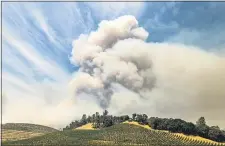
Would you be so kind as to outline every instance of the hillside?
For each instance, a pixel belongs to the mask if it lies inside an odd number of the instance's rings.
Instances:
[[[127,124],[129,124],[139,126],[147,129],[151,129],[152,128],[148,125],[142,125],[137,122],[131,121],[133,122],[126,121],[122,123]]]
[[[41,136],[31,138],[24,140],[6,142],[2,143],[5,145],[9,144],[26,145],[31,144],[31,143],[35,145],[39,144],[44,145],[97,145],[121,145],[119,146],[128,145],[146,145],[153,146],[158,145],[156,146],[165,145],[172,145],[176,146],[181,145],[200,145],[209,146],[213,145],[212,143],[200,140],[196,140],[167,132],[159,131],[155,130],[151,130],[132,124],[119,124],[109,127],[98,130],[71,130],[59,131],[51,133]],[[217,145],[225,145],[221,143],[217,143]]]
[[[177,136],[182,137],[186,139],[193,140],[195,140],[203,142],[207,142],[211,144],[221,144],[219,143],[214,141],[204,138],[198,136],[186,135],[185,135],[181,133],[170,133]],[[130,122],[126,121],[122,123],[127,124],[129,124],[139,126],[150,130],[159,131],[159,130],[151,129],[151,127],[147,125],[142,125],[137,122]],[[160,130],[161,133],[162,132],[170,132],[165,130]]]
[[[36,124],[22,123],[7,123],[2,125],[2,129],[20,130],[22,131],[35,132],[46,133],[58,131],[58,130],[55,129],[50,127]]]
[[[216,142],[225,142],[225,131],[221,130],[220,127],[207,125],[207,123],[204,117],[200,117],[196,122],[196,124],[195,124],[191,122],[176,118],[168,118],[152,117],[148,117],[148,115],[144,114],[137,113],[133,113],[131,118],[129,115],[110,115],[108,111],[106,110],[105,109],[101,115],[99,112],[97,112],[91,116],[89,115],[83,114],[81,118],[70,122],[63,130],[84,129],[92,129],[90,128],[100,129],[123,123],[127,123],[143,127],[147,129],[151,129],[156,131],[173,133],[180,136],[185,137],[188,135],[190,136],[188,138],[191,138],[195,140],[199,140],[200,139],[209,142],[215,141]]]
[[[87,123],[89,124],[86,124],[74,129],[75,130],[96,130],[92,127],[92,123]]]
[[[19,140],[26,139],[38,136],[45,135],[43,134],[59,131],[55,129],[50,127],[40,125],[24,123],[7,123],[2,125],[2,141],[14,141]]]

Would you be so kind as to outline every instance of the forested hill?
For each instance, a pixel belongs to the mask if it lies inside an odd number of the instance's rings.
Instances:
[[[92,123],[92,127],[95,128],[100,128],[108,127],[127,121],[135,121],[143,125],[149,125],[152,129],[161,130],[166,130],[170,132],[177,133],[182,133],[187,135],[191,135],[200,136],[204,138],[210,139],[214,141],[221,142],[225,142],[225,131],[220,129],[218,126],[208,126],[206,122],[204,117],[200,117],[195,124],[191,123],[192,122],[187,122],[181,119],[163,118],[153,117],[149,117],[145,114],[138,114],[134,113],[131,117],[129,115],[115,116],[109,114],[107,110],[105,110],[102,115],[97,112],[96,113],[92,115],[88,115],[84,114],[83,115],[80,120],[76,120],[71,122],[68,126],[62,129],[64,130],[73,129],[79,127],[88,123]]]

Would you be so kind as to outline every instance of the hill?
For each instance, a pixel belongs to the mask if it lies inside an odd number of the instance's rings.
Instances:
[[[55,129],[50,127],[36,124],[22,123],[7,123],[2,125],[2,129],[14,130],[18,130],[31,132],[46,133],[58,131],[58,130]]]
[[[197,139],[203,138],[204,139],[208,139],[212,141],[221,142],[225,142],[225,131],[221,130],[220,127],[216,126],[208,126],[204,117],[200,117],[196,122],[196,124],[181,119],[175,118],[166,118],[152,117],[148,117],[148,115],[144,114],[137,113],[133,113],[131,118],[129,115],[116,115],[118,116],[108,114],[108,110],[104,110],[102,114],[98,112],[97,112],[91,116],[89,115],[83,114],[80,120],[71,121],[63,130],[70,130],[78,128],[85,128],[81,126],[88,126],[85,124],[90,123],[92,123],[93,128],[100,129],[108,127],[122,123],[125,123],[129,121],[130,124],[136,125],[149,129],[159,130],[161,131],[175,133],[183,133],[179,136],[188,135],[194,135],[194,138],[198,137]]]
[[[203,138],[199,136],[185,135],[181,133],[171,133],[171,134],[181,137],[186,138],[184,139],[195,140],[205,142],[207,142],[211,144],[220,144],[220,143],[204,138]],[[130,124],[142,127],[150,130],[159,131],[159,130],[152,129],[150,126],[146,125],[142,125],[137,122],[130,122],[126,121],[122,123],[126,124]],[[170,132],[165,130],[164,130],[160,130],[160,132]]]
[[[128,145],[146,145],[153,146],[158,145],[156,146],[164,145],[168,146],[169,145],[179,146],[184,145],[185,146],[195,145],[210,146],[214,144],[207,141],[203,141],[189,138],[167,132],[160,131],[156,130],[151,130],[132,124],[125,123],[123,124],[119,124],[98,130],[71,130],[59,131],[51,133],[46,134],[41,136],[31,138],[23,140],[15,141],[3,142],[4,145],[10,144],[10,145],[14,144],[19,145],[29,145],[33,144],[34,145],[72,145],[88,145],[92,146],[97,145],[95,146],[102,145],[121,145],[119,146]],[[221,143],[217,143],[216,145],[225,145]]]
[[[33,137],[44,135],[44,134],[59,131],[55,129],[50,127],[40,125],[24,123],[6,123],[8,124],[3,124],[1,128],[2,128],[2,141],[14,141],[18,140],[27,139]]]

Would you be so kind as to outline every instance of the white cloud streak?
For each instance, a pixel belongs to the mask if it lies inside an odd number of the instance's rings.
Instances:
[[[13,33],[12,33],[5,28],[4,27],[3,33],[2,31],[4,41],[5,41],[12,45],[20,54],[34,65],[34,68],[38,69],[38,71],[45,74],[46,75],[51,77],[55,80],[64,80],[64,77],[67,76],[67,73],[66,73],[58,68],[60,68],[56,63],[51,60],[50,60],[47,58],[43,58],[36,50],[33,46],[22,40],[19,40],[17,36],[12,36]],[[16,38],[18,39],[15,39]]]

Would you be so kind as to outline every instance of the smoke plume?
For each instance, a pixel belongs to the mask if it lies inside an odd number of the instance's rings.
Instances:
[[[82,34],[78,39],[73,41],[73,47],[71,61],[74,65],[79,66],[79,70],[76,73],[70,84],[73,91],[78,98],[80,93],[86,93],[91,95],[96,99],[98,104],[104,109],[109,109],[116,113],[122,113],[143,112],[158,116],[175,117],[180,117],[189,120],[193,120],[201,116],[205,116],[212,123],[222,124],[222,120],[225,120],[225,116],[222,116],[225,110],[225,58],[197,48],[192,46],[187,46],[180,44],[158,43],[153,43],[145,42],[149,35],[145,29],[139,26],[137,20],[132,16],[123,16],[114,20],[102,21],[99,25],[97,30],[87,35]]]

